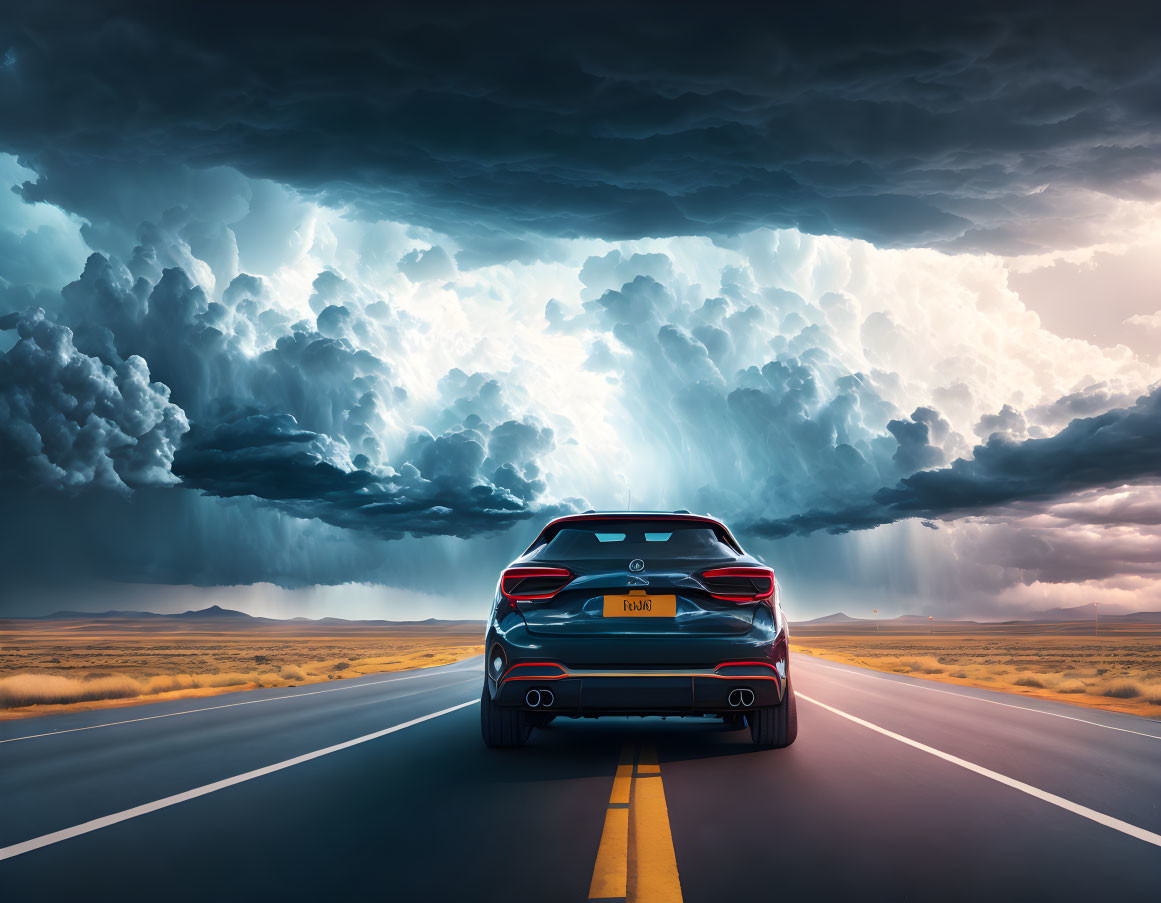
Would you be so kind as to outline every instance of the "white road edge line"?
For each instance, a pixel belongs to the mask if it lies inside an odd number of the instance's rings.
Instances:
[[[1063,719],[1157,740],[1161,740],[1161,736],[1154,734],[1109,725],[1059,713],[1049,712],[1039,709],[952,691],[905,680],[897,680],[875,674],[863,673],[865,669],[851,670],[822,662],[815,658],[811,657],[806,660],[814,661],[825,668],[852,675],[886,682],[901,686],[941,693],[959,698],[972,700]],[[980,689],[989,692],[986,688],[966,687],[964,689]],[[860,666],[850,666],[855,669]],[[1036,697],[1026,697],[1031,699]]]
[[[898,734],[801,693],[796,693],[796,698],[805,700],[854,723],[902,743],[1046,802],[1132,837],[1161,848],[1161,835],[1136,826],[1020,781]]]
[[[68,828],[5,847],[0,848],[0,861],[4,860],[75,837],[221,790],[379,738],[479,703],[479,698],[469,701],[369,734],[232,777],[96,819]]]
[[[347,683],[342,686],[308,692],[204,707],[193,709],[98,724],[6,739],[0,739],[0,744],[47,737],[100,728],[127,724],[235,707],[276,701],[300,699],[310,696],[356,689],[405,680],[461,673],[477,670],[476,668],[461,668],[422,674],[418,674],[360,683]]]

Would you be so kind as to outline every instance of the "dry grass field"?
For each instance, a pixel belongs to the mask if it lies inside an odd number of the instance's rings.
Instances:
[[[0,620],[0,720],[82,709],[111,707],[185,696],[201,696],[259,687],[297,686],[320,681],[348,679],[360,675],[447,664],[482,653],[483,625],[477,622],[446,622],[365,626],[353,621],[350,626],[294,622],[173,624],[163,620],[87,621],[86,620]]]
[[[872,629],[839,629],[822,626],[792,630],[793,651],[879,670],[1161,719],[1161,626],[1103,627],[1101,637],[1081,636],[1073,624],[1053,631],[1052,624],[1039,628],[978,625],[969,629],[943,627],[930,634],[925,630],[876,632]]]
[[[20,620],[0,620],[0,720],[82,709],[122,706],[161,699],[208,695],[259,687],[295,686],[374,673],[443,665],[482,653],[482,623],[470,621],[379,624],[329,624],[306,621],[207,620],[176,623],[168,619]],[[1022,694],[1161,719],[1161,625],[1108,626],[1098,638],[1079,625],[956,625],[945,621],[931,635],[923,628],[800,626],[792,629],[793,651],[889,672]]]

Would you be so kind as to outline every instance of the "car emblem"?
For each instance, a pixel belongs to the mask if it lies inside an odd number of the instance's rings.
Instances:
[[[645,565],[644,561],[640,559],[634,559],[629,563],[628,567],[630,571],[637,572],[644,570]]]
[[[627,586],[648,586],[649,582],[648,578],[632,575],[627,578]]]

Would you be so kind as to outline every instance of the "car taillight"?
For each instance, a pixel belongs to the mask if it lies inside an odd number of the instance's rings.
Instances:
[[[774,580],[774,573],[770,568],[754,567],[726,567],[704,571],[701,576],[706,588],[714,598],[730,601],[747,602],[768,600],[773,597],[775,585]]]
[[[531,567],[514,567],[504,571],[501,578],[500,587],[502,595],[512,600],[534,600],[551,598],[573,580],[573,575],[569,570],[561,568]]]

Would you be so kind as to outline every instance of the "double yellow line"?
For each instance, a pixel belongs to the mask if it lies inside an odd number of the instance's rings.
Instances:
[[[681,903],[682,896],[660,768],[655,747],[643,744],[639,749],[627,742],[622,748],[610,797],[588,897],[590,901],[626,901],[630,903]]]

